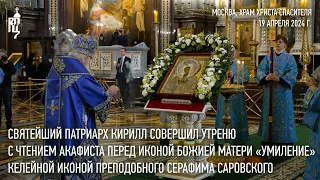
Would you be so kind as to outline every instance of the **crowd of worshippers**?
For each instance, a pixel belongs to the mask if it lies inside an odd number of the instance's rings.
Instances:
[[[99,39],[99,46],[108,46],[117,45],[121,45],[125,47],[130,46],[135,46],[139,43],[142,42],[137,39],[132,37],[132,36],[126,34],[123,28],[119,30],[115,30],[112,34],[111,39],[109,40],[102,34],[100,34]]]

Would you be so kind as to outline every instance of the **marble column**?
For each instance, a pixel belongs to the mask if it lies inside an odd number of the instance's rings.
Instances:
[[[171,32],[170,31],[170,24],[174,22],[170,22],[170,15],[171,17],[174,13],[175,12],[171,12],[171,5],[170,0],[162,0],[161,3],[161,12],[162,16],[160,20],[161,24],[160,31],[160,38],[161,40],[159,52],[160,53],[169,46],[170,36]]]
[[[259,54],[265,55],[269,53],[270,42],[269,37],[269,28],[265,26],[264,26],[260,28],[260,47]],[[269,5],[270,1],[268,0],[261,0],[261,8],[267,8],[267,5]],[[263,16],[259,17],[260,20],[267,20],[267,17]]]

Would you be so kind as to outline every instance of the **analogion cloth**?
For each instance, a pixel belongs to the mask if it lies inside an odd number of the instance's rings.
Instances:
[[[306,97],[308,100],[305,101],[308,109],[303,118],[303,121],[311,122],[315,123],[313,128],[310,129],[313,131],[311,131],[309,144],[311,149],[315,150],[315,155],[307,157],[307,158],[304,175],[304,179],[310,180],[319,179],[320,179],[320,175],[319,171],[320,167],[320,129],[319,131],[320,125],[320,87],[316,88],[312,87],[308,90],[311,97]]]
[[[248,122],[246,108],[245,100],[245,96],[243,92],[239,92],[231,96],[229,99],[230,100],[228,104],[229,108],[229,113],[231,117],[231,123],[229,128],[232,128],[236,129],[236,139],[232,140],[230,140],[229,144],[245,144],[249,143]],[[223,121],[223,117],[225,113],[225,97],[220,94],[218,97],[217,111],[216,118],[216,122],[215,127],[216,129],[221,128],[223,129],[225,127]],[[237,84],[237,78],[239,75],[240,79],[240,84],[242,84],[242,75],[243,77],[244,85],[248,84],[249,79],[249,75],[248,70],[244,64],[244,66],[243,70],[241,67],[240,71],[240,75],[237,74],[237,61],[234,61],[232,65],[230,66],[230,70],[233,72],[234,76],[231,80],[231,83]],[[224,140],[214,139],[217,144],[223,145],[225,141]],[[244,71],[244,76],[243,74]]]
[[[55,146],[59,153],[60,147],[67,146],[71,147],[88,146],[98,146],[98,139],[79,138],[75,139],[65,139],[64,129],[96,129],[95,114],[96,113],[101,122],[105,122],[107,118],[108,112],[110,105],[110,96],[105,92],[103,87],[97,82],[80,61],[72,57],[66,56],[57,56],[54,60],[53,65],[49,73],[43,99],[43,103],[45,104],[45,128],[53,128],[61,127],[63,134],[62,139],[53,139],[45,140],[43,144],[50,146]],[[93,167],[96,168],[95,163],[101,162],[101,157],[97,156],[51,156],[43,158],[44,162],[52,161],[55,163],[93,163]],[[77,174],[44,174],[41,179],[101,179],[101,174],[97,173],[90,174],[89,173]]]
[[[296,80],[298,72],[297,65],[295,60],[293,56],[284,51],[280,55],[274,54],[274,73],[280,78],[280,82],[273,82],[272,105],[272,113],[273,117],[272,128],[272,142],[279,143],[292,143],[297,141],[296,130],[294,120],[294,111],[292,89]],[[270,71],[270,54],[263,59],[258,68],[257,72],[258,84],[261,85],[265,85],[264,92],[263,103],[263,107],[259,127],[259,131],[258,133],[264,142],[268,142],[269,138],[269,123],[268,119],[269,115],[269,83],[265,79]]]

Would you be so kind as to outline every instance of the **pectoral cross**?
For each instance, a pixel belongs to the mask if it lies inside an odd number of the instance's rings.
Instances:
[[[90,32],[91,31],[90,28],[86,30],[87,34],[88,36]]]
[[[51,103],[51,105],[46,107],[49,108],[51,111],[51,115],[54,116],[55,109],[56,110],[60,109],[59,108],[57,105],[56,107],[54,102],[56,101],[52,100]]]

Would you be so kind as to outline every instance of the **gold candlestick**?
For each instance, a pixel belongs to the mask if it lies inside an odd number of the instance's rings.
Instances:
[[[300,59],[300,61],[303,66],[303,71],[305,71],[305,72],[301,78],[300,82],[306,82],[308,81],[310,77],[307,71],[308,70],[307,68],[311,61],[310,52],[309,42],[308,27],[306,26],[301,28],[303,29],[302,41],[302,44],[301,49],[299,61]],[[304,0],[300,2],[301,8],[308,8],[308,0]],[[305,22],[306,22],[308,17],[306,15],[304,18]]]
[[[229,85],[230,84],[229,75],[230,70],[229,69],[226,73],[226,77],[225,84]]]
[[[259,43],[257,41],[253,40],[252,42],[251,40],[249,44],[251,48],[251,63],[250,78],[254,79],[256,76],[256,68],[257,58],[256,54],[257,50],[257,46]]]

